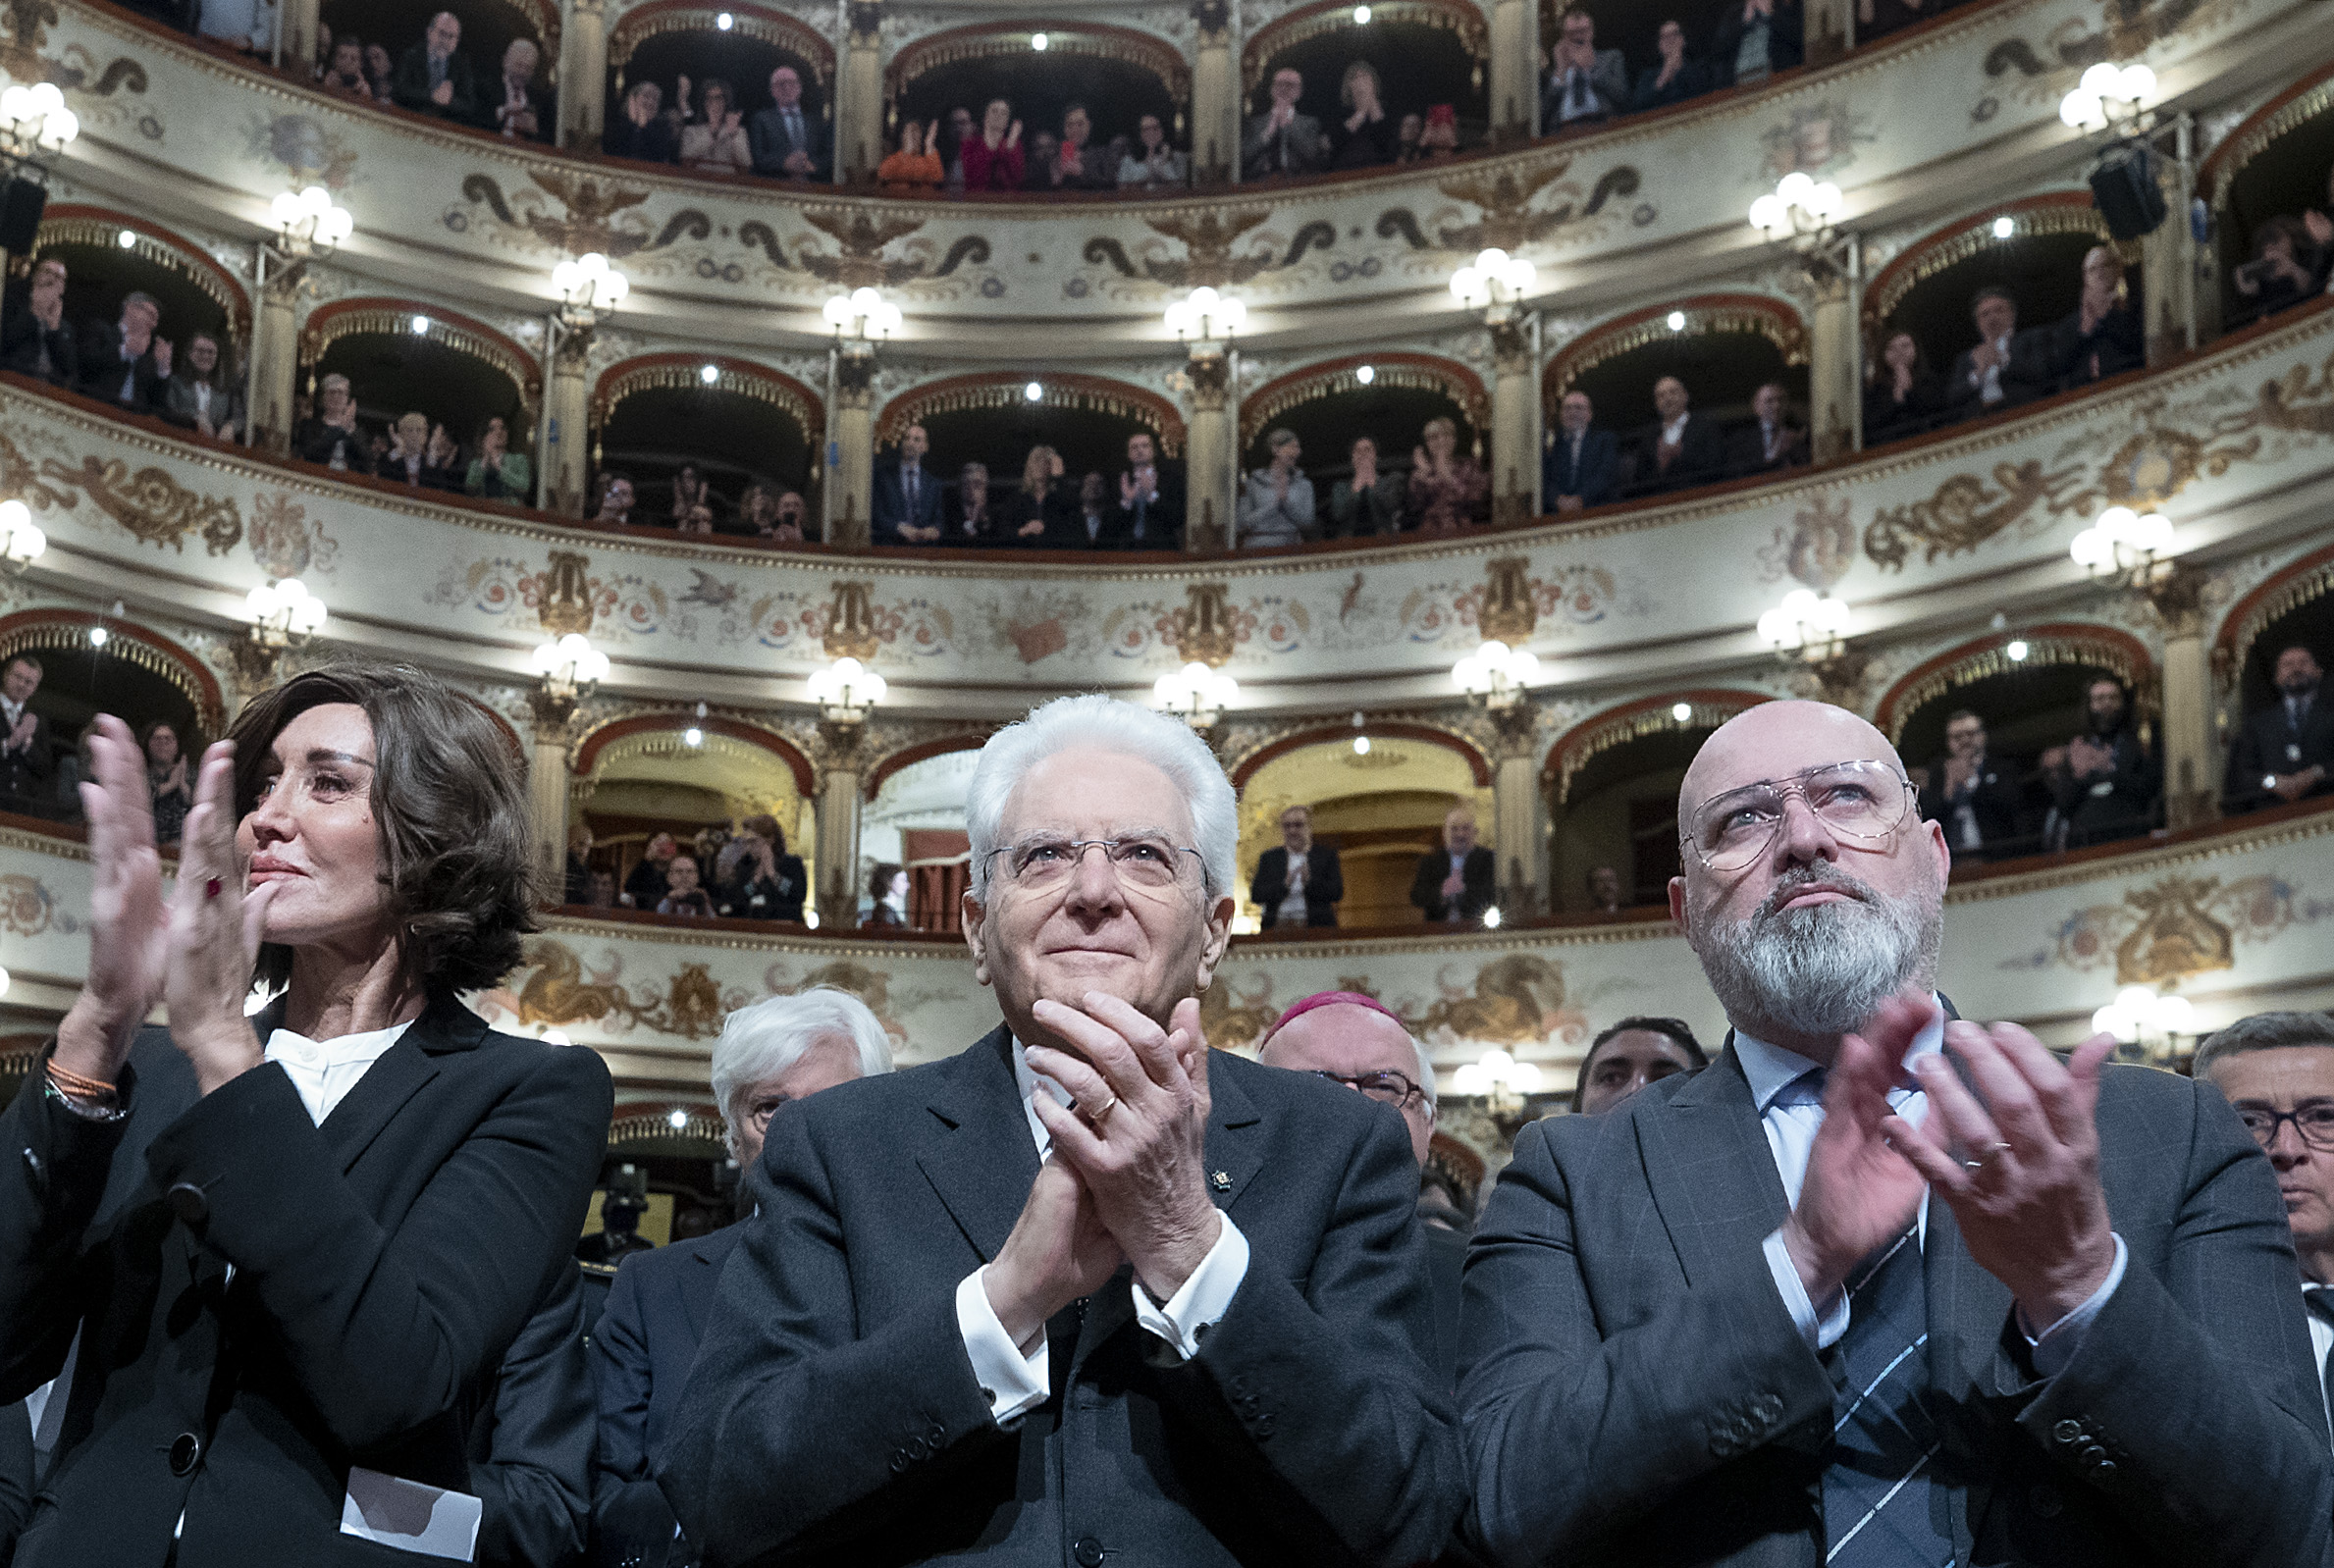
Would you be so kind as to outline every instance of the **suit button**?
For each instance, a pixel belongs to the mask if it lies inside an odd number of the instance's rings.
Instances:
[[[191,1227],[202,1224],[208,1217],[207,1197],[200,1186],[183,1181],[174,1184],[166,1192],[164,1200],[181,1221]]]
[[[1750,1410],[1761,1424],[1771,1424],[1779,1419],[1783,1411],[1783,1401],[1777,1396],[1771,1392],[1760,1395],[1754,1402]]]
[[[2089,1473],[2094,1480],[2102,1484],[2110,1482],[2117,1472],[2117,1465],[2110,1459],[2100,1458],[2092,1462],[2089,1467]]]
[[[1081,1538],[1074,1542],[1072,1548],[1073,1561],[1081,1568],[1100,1568],[1106,1554],[1102,1544],[1095,1539],[1089,1536]]]
[[[945,1445],[947,1438],[945,1426],[935,1422],[927,1435],[927,1440],[931,1450],[935,1452]]]
[[[184,1477],[194,1469],[201,1453],[201,1442],[192,1433],[183,1433],[174,1439],[168,1451],[168,1463],[174,1476]]]
[[[2058,1421],[2052,1428],[2052,1437],[2061,1445],[2071,1445],[2080,1440],[2084,1436],[2083,1428],[2078,1421],[2070,1418]]]
[[[2057,1517],[2063,1510],[2063,1499],[2055,1488],[2044,1484],[2039,1484],[2031,1489],[2028,1499],[2032,1511],[2039,1517],[2046,1520]]]
[[[891,1470],[896,1474],[903,1474],[909,1469],[912,1462],[909,1454],[904,1449],[895,1452],[890,1463]]]

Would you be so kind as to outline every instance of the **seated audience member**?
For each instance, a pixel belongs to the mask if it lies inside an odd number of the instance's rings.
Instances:
[[[1585,879],[1590,914],[1618,915],[1625,909],[1621,879],[1618,868],[1609,865],[1591,867]]]
[[[1091,119],[1084,103],[1072,102],[1064,110],[1062,133],[1048,156],[1040,160],[1033,175],[1041,189],[1115,189],[1118,159],[1091,145]]]
[[[954,495],[949,500],[940,542],[953,547],[976,548],[994,546],[1000,542],[1000,530],[990,508],[988,495],[988,472],[985,463],[969,461],[962,465]]]
[[[587,1343],[604,1292],[586,1289],[583,1272],[571,1258],[479,1389],[469,1432],[467,1490],[482,1504],[472,1560],[482,1568],[532,1568],[536,1565],[583,1563],[589,1540],[597,1412]]]
[[[2143,325],[2128,296],[2124,266],[2112,248],[2103,244],[2091,247],[2082,261],[2083,286],[2078,307],[2051,330],[2050,350],[2054,369],[2062,386],[2082,386],[2144,366],[2146,357]]]
[[[2232,746],[2223,795],[2224,809],[2234,813],[2334,793],[2334,709],[2317,702],[2323,673],[2310,649],[2298,645],[2280,651],[2273,672],[2277,703],[2247,715]]]
[[[1455,105],[1448,103],[1429,105],[1416,144],[1422,161],[1447,161],[1456,156],[1459,144],[1459,132]]]
[[[2304,220],[2281,214],[2267,219],[2256,234],[2254,259],[2232,270],[2231,281],[2238,293],[2251,302],[2250,313],[2255,317],[2273,314],[2314,297],[2325,289],[2323,269],[2313,265],[2317,255]]]
[[[1719,427],[1711,419],[1691,413],[1688,391],[1677,377],[1666,375],[1657,381],[1652,392],[1658,419],[1638,435],[1637,474],[1632,488],[1640,493],[1678,491],[1711,482],[1720,476],[1724,462],[1724,445]]]
[[[1311,1073],[1358,1092],[1400,1113],[1422,1173],[1422,1200],[1438,1108],[1433,1059],[1406,1023],[1382,1003],[1362,993],[1339,991],[1306,996],[1287,1009],[1259,1042],[1258,1059],[1264,1066]],[[1467,1244],[1466,1217],[1455,1203],[1450,1206],[1459,1225],[1420,1225],[1436,1317],[1436,1371],[1445,1379],[1455,1375],[1462,1271]]]
[[[656,905],[656,913],[664,915],[711,917],[715,913],[711,897],[701,885],[701,870],[695,858],[686,854],[676,854],[665,868],[666,886],[664,895]]]
[[[365,71],[364,45],[355,35],[345,35],[335,40],[327,69],[319,83],[326,91],[365,102],[375,101],[375,95]]]
[[[1083,477],[1072,513],[1067,548],[1094,550],[1117,549],[1116,518],[1108,500],[1106,482],[1099,471],[1090,471]]]
[[[462,487],[470,496],[527,503],[533,500],[533,479],[529,457],[509,449],[508,426],[502,416],[490,416],[480,436],[477,455],[468,465]]]
[[[449,434],[442,423],[432,427],[425,448],[424,487],[457,493],[462,491],[465,473],[458,443]]]
[[[1552,513],[1563,515],[1609,502],[1617,497],[1618,470],[1618,441],[1613,434],[1593,427],[1593,402],[1584,391],[1566,391],[1560,403],[1558,432],[1543,457],[1543,505]]]
[[[968,191],[1018,190],[1024,185],[1027,170],[1022,144],[1023,127],[1006,99],[998,98],[988,102],[978,133],[960,143],[959,154],[963,176],[963,188]]]
[[[2161,790],[2161,764],[2131,728],[2126,695],[2120,682],[2104,675],[2092,682],[2086,693],[2085,733],[2043,755],[2043,772],[2054,802],[2060,847],[2077,848],[2132,837],[2147,832]]]
[[[1137,140],[1120,159],[1116,182],[1121,189],[1153,189],[1182,187],[1189,183],[1189,162],[1185,155],[1169,145],[1164,125],[1157,115],[1145,113],[1139,119]]]
[[[1925,360],[1916,339],[1907,331],[1890,332],[1879,359],[1868,365],[1863,401],[1863,439],[1868,445],[1926,430],[1944,408],[1942,386]]]
[[[2053,381],[2046,340],[2017,330],[2017,305],[2011,293],[1997,287],[1981,289],[1973,299],[1972,312],[1979,338],[1978,343],[1958,356],[1947,379],[1947,403],[1958,417],[1965,418],[2022,405],[2047,393]]]
[[[871,910],[862,924],[866,926],[904,929],[908,925],[909,873],[897,864],[882,862],[872,868],[869,880],[868,895]]]
[[[1153,437],[1140,431],[1128,439],[1128,468],[1118,475],[1118,548],[1128,549],[1174,549],[1180,548],[1185,516],[1184,497],[1176,476],[1164,468],[1156,458]]]
[[[1945,754],[1931,763],[1917,797],[1923,818],[1942,825],[1947,845],[1956,860],[1983,861],[2020,852],[2022,791],[2017,775],[1989,755],[1986,725],[1976,712],[1965,709],[1949,714],[1944,729]]]
[[[1741,0],[1739,6],[1728,0],[1713,41],[1712,58],[1721,82],[1743,86],[1766,79],[1772,73],[1798,68],[1804,60],[1804,11],[1800,0]]]
[[[619,473],[609,473],[601,476],[599,500],[593,520],[603,524],[629,524],[636,497],[634,483],[629,476]]]
[[[1364,436],[1354,439],[1350,451],[1351,475],[1334,485],[1329,503],[1331,537],[1353,538],[1397,535],[1402,529],[1405,512],[1405,484],[1400,476],[1380,471],[1375,440]]]
[[[0,666],[0,810],[26,815],[46,817],[54,814],[51,779],[55,770],[50,732],[46,719],[28,706],[45,673],[41,661],[31,653],[19,652]]]
[[[871,537],[875,544],[930,544],[940,542],[944,507],[939,481],[923,464],[928,448],[928,436],[921,424],[910,424],[903,433],[895,455],[875,465],[871,484]]]
[[[586,903],[588,907],[599,909],[623,908],[612,870],[596,868],[591,871]]]
[[[374,466],[364,432],[360,429],[349,382],[344,374],[325,374],[319,385],[319,407],[316,414],[302,424],[294,440],[295,454],[305,461],[324,465],[335,470],[371,472]]]
[[[59,387],[74,388],[80,383],[80,353],[76,334],[62,322],[68,270],[63,259],[48,256],[35,263],[27,282],[10,282],[0,296],[0,368],[40,379]]]
[[[1031,549],[1069,548],[1071,497],[1063,481],[1066,466],[1058,452],[1049,445],[1034,445],[1026,459],[1019,492],[1006,506],[1002,536],[1014,544]]]
[[[1708,1055],[1684,1020],[1669,1018],[1640,1016],[1625,1018],[1596,1035],[1578,1071],[1570,1108],[1574,1114],[1595,1116],[1610,1112],[1652,1083],[1671,1076],[1698,1071],[1708,1065]]]
[[[776,543],[803,544],[808,537],[810,525],[805,497],[799,492],[783,490],[776,496],[774,517],[766,536]]]
[[[1954,0],[1858,0],[1856,16],[1855,37],[1859,45],[1878,39],[1944,10]]]
[[[1779,383],[1770,382],[1757,389],[1752,403],[1755,422],[1737,431],[1729,443],[1725,468],[1728,478],[1777,472],[1810,462],[1807,434],[1786,424],[1787,392]]]
[[[1626,59],[1619,49],[1597,50],[1594,43],[1595,22],[1585,9],[1574,5],[1564,13],[1540,105],[1541,131],[1549,132],[1607,120],[1626,107],[1630,97]]]
[[[876,183],[888,193],[913,195],[937,190],[946,177],[937,148],[938,121],[921,124],[911,119],[901,125],[898,147],[877,165]]]
[[[694,463],[683,463],[672,482],[669,520],[677,527],[688,521],[696,510],[702,506],[710,511],[713,497],[709,485]]]
[[[1313,841],[1309,808],[1297,804],[1284,810],[1279,820],[1284,844],[1261,852],[1249,890],[1250,901],[1259,907],[1259,928],[1268,930],[1280,926],[1334,927],[1344,889],[1338,850]]]
[[[702,501],[691,505],[671,518],[671,525],[677,533],[694,536],[711,536],[716,532],[714,511],[710,505]]]
[[[963,148],[977,133],[972,113],[968,107],[960,105],[950,109],[947,119],[947,131],[938,149],[945,168],[944,188],[953,193],[960,193],[966,188],[963,162]]]
[[[1050,174],[1059,146],[1059,136],[1050,130],[1039,130],[1032,135],[1026,157],[1023,189],[1034,191],[1051,188],[1049,183]]]
[[[458,454],[441,425],[433,427],[422,413],[408,411],[395,426],[395,444],[376,470],[378,477],[414,488],[460,490],[462,478],[452,462]]]
[[[702,1237],[632,1255],[621,1262],[589,1351],[598,1394],[599,1427],[591,1504],[599,1563],[673,1564],[698,1561],[696,1546],[678,1538],[675,1517],[655,1480],[727,1259],[752,1220],[750,1216]],[[866,1004],[848,993],[822,986],[786,996],[769,997],[728,1015],[712,1050],[711,1079],[731,1158],[743,1173],[757,1170],[767,1126],[780,1106],[842,1083],[893,1070],[889,1036]]]
[[[1476,843],[1476,823],[1471,810],[1461,805],[1448,812],[1443,829],[1444,847],[1424,854],[1417,863],[1408,902],[1421,911],[1426,921],[1455,923],[1477,920],[1496,901],[1496,858],[1491,850]]]
[[[1680,23],[1673,19],[1663,21],[1657,34],[1658,63],[1640,72],[1627,107],[1642,112],[1682,102],[1712,90],[1711,73],[1703,63],[1687,56],[1685,33]]]
[[[376,42],[366,45],[364,50],[365,74],[376,102],[386,104],[394,102],[395,66],[389,48],[384,44]]]
[[[1413,530],[1435,535],[1451,535],[1462,526],[1476,522],[1489,490],[1488,478],[1471,456],[1458,452],[1456,425],[1450,418],[1438,416],[1424,425],[1421,445],[1414,447],[1407,485],[1407,508]]]
[[[1275,429],[1265,438],[1271,461],[1245,478],[1236,508],[1237,548],[1253,549],[1295,546],[1314,529],[1314,503],[1312,484],[1298,466],[1301,451],[1298,436],[1285,429]]]
[[[545,142],[551,141],[551,110],[534,79],[540,57],[539,48],[530,38],[513,38],[504,51],[497,83],[491,126],[508,138]]]
[[[95,398],[136,412],[159,412],[164,406],[166,385],[172,373],[173,344],[156,333],[162,309],[153,296],[134,290],[125,295],[117,322],[92,321],[83,328],[79,352],[84,393]]]
[[[2299,1264],[2311,1359],[2325,1396],[2334,1401],[2334,1018],[2323,1012],[2277,1012],[2245,1017],[2200,1043],[2193,1067],[2195,1080],[2214,1086],[2228,1102],[2273,1168]]]
[[[589,823],[579,820],[572,823],[568,829],[565,859],[562,875],[562,902],[571,905],[588,904],[593,871],[588,860],[594,845],[594,833]]]
[[[1274,73],[1270,84],[1270,108],[1247,117],[1242,141],[1242,179],[1250,181],[1285,175],[1316,174],[1328,166],[1331,150],[1318,120],[1296,110],[1303,88],[1301,74],[1285,66]]]
[[[1368,61],[1357,59],[1349,64],[1341,83],[1340,102],[1349,112],[1332,132],[1333,150],[1327,167],[1335,171],[1394,164],[1397,153],[1399,121],[1389,116],[1383,102],[1381,80],[1375,68]]]
[[[634,82],[623,99],[622,112],[611,120],[603,134],[603,150],[611,156],[661,164],[676,162],[679,154],[678,139],[669,120],[663,111],[663,89],[654,81]]]
[[[679,161],[685,167],[702,172],[744,174],[753,171],[753,157],[741,111],[736,106],[733,88],[720,78],[709,78],[701,83],[702,118],[686,123],[680,132]],[[685,83],[680,94],[682,113],[688,115],[688,94]]]
[[[390,101],[406,110],[466,125],[478,122],[481,107],[474,71],[468,58],[457,52],[462,24],[451,12],[441,12],[429,23],[423,41],[410,47],[398,61],[391,85]]]
[[[272,46],[276,28],[273,0],[198,0],[189,8],[183,0],[174,0],[166,7],[156,7],[148,3],[132,6],[132,10],[157,10],[170,22],[183,20],[190,9],[196,34],[247,53],[267,52]]]
[[[1423,116],[1415,112],[1403,115],[1397,133],[1397,145],[1396,164],[1407,165],[1419,162],[1423,155],[1420,145],[1424,122]]]
[[[155,720],[143,727],[138,736],[141,754],[145,759],[156,844],[174,845],[180,842],[186,817],[194,803],[188,760],[177,730],[168,722]]]
[[[731,917],[801,922],[808,886],[806,869],[800,857],[787,854],[785,837],[774,817],[766,813],[747,817],[742,824],[744,830],[732,844],[739,849],[720,881],[718,913]]]
[[[773,70],[768,82],[773,105],[755,114],[750,125],[750,164],[754,173],[772,178],[814,181],[825,180],[830,170],[830,140],[823,123],[814,122],[802,105],[803,88],[799,75],[793,67],[781,65]]]
[[[643,858],[626,877],[623,887],[624,902],[630,907],[653,912],[666,896],[669,880],[669,868],[680,853],[676,839],[669,832],[660,832],[653,835],[645,846]]]
[[[183,366],[164,386],[163,415],[171,423],[214,439],[231,442],[236,439],[242,423],[242,390],[231,366],[227,363],[218,337],[206,330],[189,334]]]

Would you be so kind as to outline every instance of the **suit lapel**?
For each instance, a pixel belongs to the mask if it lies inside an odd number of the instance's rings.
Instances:
[[[935,1193],[983,1261],[994,1259],[1024,1207],[1037,1171],[1036,1153],[1017,1088],[1012,1065],[1010,1033],[1002,1024],[936,1074],[928,1104],[931,1118],[915,1160]]]
[[[369,1068],[321,1124],[321,1131],[341,1156],[343,1173],[348,1172],[404,1105],[440,1071],[436,1059],[443,1054],[474,1048],[488,1033],[485,1022],[456,1000],[450,997],[433,1000],[395,1045]]]
[[[1665,1102],[1641,1099],[1633,1114],[1650,1189],[1692,1287],[1743,1271],[1746,1259],[1764,1272],[1758,1242],[1788,1218],[1788,1203],[1730,1034],[1720,1060]]]
[[[683,1311],[692,1343],[701,1341],[716,1294],[723,1264],[729,1249],[709,1244],[709,1238],[689,1243],[691,1266],[681,1273],[679,1281]]]

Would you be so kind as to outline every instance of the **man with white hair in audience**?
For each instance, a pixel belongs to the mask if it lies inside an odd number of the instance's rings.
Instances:
[[[677,1538],[674,1517],[654,1479],[723,1268],[746,1227],[741,1222],[696,1239],[630,1256],[618,1272],[591,1345],[601,1417],[592,1497],[597,1561],[647,1568],[696,1561],[695,1549]],[[712,1052],[712,1085],[731,1155],[743,1172],[756,1168],[770,1119],[781,1105],[855,1079],[892,1071],[891,1042],[881,1022],[858,996],[820,986],[794,995],[770,997],[729,1014]]]
[[[1174,718],[1097,695],[1049,702],[986,743],[968,791],[972,882],[962,907],[977,978],[995,991],[1003,1023],[957,1056],[778,1112],[753,1184],[759,1207],[725,1275],[660,1478],[682,1523],[714,1562],[1175,1563],[1180,1568],[1415,1564],[1438,1554],[1463,1502],[1451,1399],[1428,1369],[1434,1329],[1415,1218],[1417,1164],[1400,1124],[1358,1094],[1207,1048],[1198,1005],[1230,939],[1238,828],[1235,793],[1207,746]]]

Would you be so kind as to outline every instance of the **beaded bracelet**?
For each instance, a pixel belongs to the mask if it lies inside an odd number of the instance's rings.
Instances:
[[[119,1093],[116,1084],[76,1073],[57,1065],[51,1060],[46,1070],[51,1078],[66,1092],[79,1098],[111,1100]]]
[[[44,1093],[66,1108],[69,1113],[85,1121],[104,1123],[115,1123],[125,1120],[129,1113],[117,1105],[86,1105],[69,1093],[52,1077],[45,1077],[44,1082]]]

